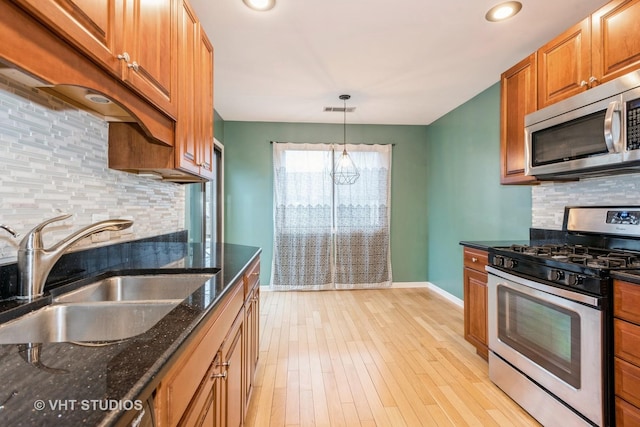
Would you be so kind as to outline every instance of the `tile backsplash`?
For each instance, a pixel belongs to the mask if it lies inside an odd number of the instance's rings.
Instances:
[[[24,86],[0,75],[0,223],[11,227],[23,235],[42,220],[64,213],[74,214],[69,220],[49,225],[45,234],[45,246],[86,225],[106,218],[123,218],[135,220],[132,228],[119,232],[111,232],[93,240],[125,241],[182,230],[185,225],[185,186],[114,170],[108,168],[108,123],[92,114],[78,109],[42,91]],[[15,261],[18,241],[0,229],[0,263]],[[81,247],[104,244],[85,239],[76,246]]]
[[[640,206],[640,174],[625,174],[615,176],[591,178],[573,182],[547,182],[532,187],[532,227],[558,230],[562,228],[564,206],[626,205],[631,206]]]

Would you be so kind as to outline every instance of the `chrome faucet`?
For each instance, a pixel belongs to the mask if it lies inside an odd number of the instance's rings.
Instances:
[[[19,234],[15,232],[15,230],[10,227],[3,224],[0,224],[0,228],[5,230],[13,236],[14,238],[19,236]]]
[[[43,228],[51,223],[69,218],[71,215],[66,214],[45,221],[33,228],[20,242],[18,252],[18,293],[17,298],[30,301],[43,295],[45,282],[52,268],[64,253],[76,242],[95,233],[105,231],[116,231],[128,228],[132,225],[134,221],[118,219],[101,221],[81,229],[65,238],[49,248],[44,248],[42,237]]]

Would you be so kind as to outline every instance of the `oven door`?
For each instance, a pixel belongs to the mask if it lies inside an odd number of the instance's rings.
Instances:
[[[594,297],[569,291],[519,277],[488,266],[488,280],[489,346],[490,350],[541,387],[597,425],[603,425],[603,351],[602,347],[603,333],[603,314],[599,308],[600,300]]]

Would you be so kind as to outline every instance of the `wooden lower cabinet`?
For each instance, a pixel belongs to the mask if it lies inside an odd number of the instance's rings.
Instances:
[[[233,325],[221,349],[223,364],[226,374],[222,387],[222,393],[220,401],[221,406],[222,425],[226,427],[238,427],[243,424],[245,401],[245,396],[243,384],[244,374],[243,364],[244,356],[244,348],[243,344],[244,336],[244,313],[240,313]]]
[[[251,299],[246,298],[245,287],[251,267],[250,267],[232,287],[197,335],[162,379],[156,390],[156,419],[158,427],[171,427],[178,426],[237,427],[243,425],[250,392],[247,388],[252,385],[255,367],[247,355],[254,351],[246,335],[257,333],[256,319],[253,314],[247,318],[247,310],[255,314],[259,303],[259,289],[252,289]],[[252,338],[257,346],[257,335]],[[259,260],[252,265],[259,265]]]
[[[487,274],[484,269],[487,264],[488,256],[487,252],[476,249],[465,247],[464,252],[464,271],[463,275],[464,287],[464,338],[476,347],[477,354],[488,360],[487,310]]]
[[[640,426],[640,300],[640,284],[636,284],[614,280],[614,320],[613,324],[614,334],[614,378],[616,422],[616,426]]]

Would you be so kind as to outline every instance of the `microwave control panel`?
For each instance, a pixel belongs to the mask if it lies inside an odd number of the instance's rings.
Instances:
[[[628,151],[640,149],[640,99],[636,99],[628,102],[627,105],[626,131],[627,137],[627,142],[626,147]]]

